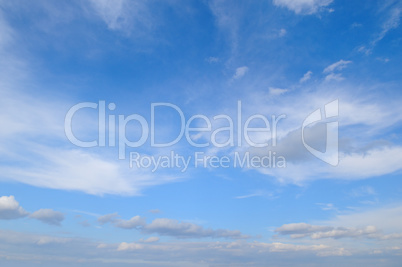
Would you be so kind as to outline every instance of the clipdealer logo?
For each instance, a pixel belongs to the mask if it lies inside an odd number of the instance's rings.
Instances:
[[[205,115],[197,114],[187,118],[179,107],[171,103],[150,103],[150,116],[148,120],[140,114],[122,115],[112,114],[116,107],[114,103],[106,104],[105,100],[97,103],[89,102],[79,103],[70,108],[66,114],[64,127],[66,136],[71,143],[81,148],[102,147],[118,147],[118,158],[122,160],[126,159],[128,147],[138,149],[144,146],[154,148],[162,148],[173,147],[184,139],[194,150],[193,155],[182,155],[172,150],[166,155],[152,156],[141,154],[137,151],[128,151],[130,167],[149,168],[153,171],[163,168],[178,168],[182,171],[186,171],[192,162],[194,167],[227,168],[231,167],[252,168],[286,168],[286,158],[268,149],[277,146],[277,132],[279,122],[286,118],[286,114],[266,116],[261,114],[255,114],[245,118],[242,112],[242,101],[237,101],[237,112],[234,118],[226,114],[219,114],[210,118]],[[321,152],[308,145],[304,139],[304,129],[322,120],[319,108],[305,119],[302,125],[302,141],[307,150],[321,160],[335,166],[337,162],[337,132],[338,122],[327,123],[327,148],[325,152]],[[96,140],[86,141],[82,140],[74,134],[72,127],[74,117],[78,116],[88,109],[97,110],[98,134]],[[156,139],[158,128],[156,124],[156,118],[162,114],[163,109],[170,109],[170,112],[174,112],[179,120],[179,133],[167,141],[161,142]],[[244,148],[267,148],[266,153],[262,156],[252,155],[248,150],[242,153],[235,151],[233,156],[206,155],[200,150],[211,147],[220,148],[229,148],[233,147]],[[338,114],[337,100],[326,105],[324,118],[333,117]],[[140,131],[140,136],[132,136],[132,132],[127,130],[129,123],[135,123],[140,126],[135,129]],[[203,127],[197,127],[197,122],[203,122]],[[201,135],[205,137],[203,141],[195,137]],[[216,136],[225,136],[224,141]],[[255,138],[256,134],[265,138]],[[254,127],[257,124],[264,127]]]

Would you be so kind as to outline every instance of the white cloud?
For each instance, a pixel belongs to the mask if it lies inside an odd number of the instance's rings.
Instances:
[[[344,80],[344,77],[339,73],[332,73],[328,74],[325,78],[325,81],[340,81]]]
[[[233,79],[238,79],[242,78],[248,71],[250,69],[246,66],[241,67],[237,68],[235,74],[233,75]]]
[[[15,199],[14,196],[10,195],[12,196],[4,196],[0,197],[0,219],[8,220],[21,218],[27,216],[29,213],[23,209]]]
[[[13,32],[11,28],[9,26],[7,22],[4,18],[4,16],[2,10],[0,10],[0,51],[1,53],[2,49],[6,47],[13,39]]]
[[[328,73],[336,71],[339,71],[347,67],[348,64],[352,63],[352,61],[346,61],[341,59],[341,60],[330,65],[323,70],[323,73]]]
[[[29,215],[30,218],[36,219],[44,223],[51,225],[55,225],[59,226],[64,219],[64,214],[60,212],[52,210],[53,209],[41,209],[39,210],[34,212]]]
[[[273,4],[277,6],[285,7],[293,11],[297,14],[307,14],[307,15],[316,13],[320,11],[324,8],[326,7],[334,1],[332,0],[273,0]]]
[[[325,239],[343,239],[345,238],[361,240],[361,239],[372,240],[371,244],[367,247],[374,245],[379,249],[385,249],[394,245],[399,245],[402,238],[402,226],[400,222],[402,218],[402,206],[399,202],[393,205],[366,210],[359,210],[338,212],[334,218],[323,221],[316,221],[314,224],[300,223],[285,224],[275,230],[279,234],[278,238],[282,236],[289,236],[293,239],[309,238],[310,240]],[[387,240],[387,243],[377,242],[382,240]],[[364,249],[364,245],[360,245],[358,249]],[[393,218],[388,220],[383,218]]]
[[[313,157],[303,150],[300,153],[296,146],[293,151],[291,144],[287,145],[290,150],[288,155],[293,157],[286,162],[286,168],[270,168],[272,169],[260,168],[256,170],[274,177],[283,183],[288,183],[303,184],[307,181],[311,181],[317,179],[337,179],[354,180],[365,179],[393,173],[402,169],[402,147],[397,147],[377,148],[364,152],[339,154],[339,163],[337,167],[330,166]],[[305,165],[308,160],[308,167]]]
[[[377,231],[376,227],[372,226],[368,226],[366,227],[361,229],[357,228],[348,228],[340,227],[332,229],[329,231],[322,231],[314,233],[313,233],[309,236],[313,239],[332,238],[334,238],[361,237],[365,236],[367,237],[371,237],[372,235],[377,233]]]
[[[226,34],[229,39],[231,44],[231,49],[233,53],[237,50],[239,40],[238,35],[239,21],[238,12],[236,11],[236,7],[231,1],[221,0],[212,0],[208,1],[209,7],[215,18],[216,23],[219,29]]]
[[[313,73],[312,71],[308,71],[308,73],[307,71],[299,81],[301,83],[303,83],[311,79],[311,77]]]
[[[248,238],[248,236],[244,235],[239,231],[235,230],[234,231],[230,230],[220,229],[215,230],[211,229],[206,229],[203,227],[194,223],[180,222],[176,220],[164,218],[158,218],[154,220],[149,224],[147,224],[145,219],[139,216],[135,216],[128,220],[121,219],[117,213],[113,213],[98,217],[98,222],[101,224],[111,223],[114,227],[126,229],[136,229],[148,234],[158,234],[164,236],[170,236],[178,238],[203,238],[207,237],[216,238],[224,238],[239,239]]]
[[[159,237],[150,237],[144,240],[144,239],[139,240],[142,242],[147,243],[149,243],[157,242],[161,239]]]
[[[206,266],[210,265],[235,266],[277,266],[281,265],[288,266],[327,266],[333,264],[335,259],[338,265],[351,266],[382,266],[384,261],[384,253],[390,256],[387,262],[398,267],[401,252],[400,245],[391,244],[383,246],[376,246],[372,244],[367,247],[356,247],[356,243],[348,243],[333,239],[297,240],[297,243],[285,241],[268,242],[237,240],[230,242],[216,241],[196,242],[192,241],[148,242],[132,242],[128,241],[116,243],[102,243],[91,240],[74,238],[69,238],[46,235],[39,235],[0,230],[0,245],[2,249],[0,263],[6,265],[12,260],[22,265],[39,266],[47,265],[52,266],[70,265],[91,266],[129,265],[154,266]],[[45,245],[52,244],[43,249],[38,254],[38,245]],[[335,258],[332,256],[352,256]],[[305,264],[299,259],[306,259]],[[359,244],[366,243],[359,240]]]
[[[137,215],[128,220],[119,219],[114,222],[115,227],[127,229],[132,229],[144,226],[146,224],[145,219]]]
[[[287,33],[286,29],[283,28],[279,30],[278,36],[281,37],[285,36]]]
[[[381,41],[390,30],[394,29],[399,27],[401,14],[402,13],[402,9],[401,7],[397,7],[395,8],[390,10],[387,20],[384,22],[382,26],[382,30],[378,35],[371,43],[371,48],[374,47],[377,43],[377,42]],[[367,52],[370,53],[371,49]]]
[[[153,209],[148,211],[151,212],[149,213],[157,214],[161,212],[159,209]]]
[[[326,231],[331,230],[331,227],[326,226],[322,226],[312,225],[305,223],[293,223],[291,224],[285,224],[275,230],[277,232],[284,235],[295,234],[307,234],[317,232]]]
[[[102,225],[110,222],[114,222],[119,216],[117,212],[116,213],[108,214],[100,216],[97,219],[97,221]]]
[[[144,245],[136,243],[129,243],[123,242],[120,244],[119,245],[117,249],[118,251],[122,251],[131,250],[129,251],[136,250],[140,250],[144,248]]]
[[[288,93],[288,89],[275,88],[271,87],[269,89],[269,94],[273,96],[278,96],[286,93],[287,91]]]
[[[99,17],[105,22],[109,29],[114,30],[119,30],[123,31],[128,32],[134,29],[138,30],[140,28],[148,28],[152,25],[152,21],[151,16],[146,5],[145,1],[111,0],[89,0],[92,6]]]
[[[339,178],[345,177],[354,178],[360,178],[378,176],[394,172],[402,168],[402,147],[395,146],[393,147],[388,147],[378,148],[367,151],[364,153],[353,153],[341,155],[340,162],[337,168],[333,168],[332,175]]]
[[[67,111],[73,104],[69,103],[68,97],[62,97],[66,101],[62,101],[52,98],[31,97],[29,92],[24,91],[22,83],[30,83],[34,86],[40,86],[31,82],[24,70],[15,67],[9,68],[12,73],[8,73],[5,78],[1,77],[0,82],[0,107],[0,120],[2,124],[0,131],[0,136],[3,140],[0,144],[0,156],[7,158],[8,165],[3,160],[0,164],[0,180],[5,181],[13,181],[40,187],[57,189],[74,190],[96,195],[109,194],[135,195],[140,193],[142,188],[182,178],[177,176],[173,177],[161,175],[157,176],[147,171],[128,167],[128,163],[119,161],[112,150],[106,149],[101,152],[90,152],[72,146],[66,138],[63,125],[65,115]],[[96,118],[89,116],[84,116],[79,120],[75,121],[73,127],[83,138],[91,138],[97,135]],[[19,168],[22,164],[25,168]],[[5,75],[4,71],[0,75]]]
[[[282,264],[283,264],[284,259],[280,253],[290,253],[287,255],[297,255],[297,253],[301,253],[314,254],[318,256],[350,255],[351,254],[342,248],[336,248],[321,244],[313,245],[296,244],[277,242],[269,243],[259,242],[255,241],[251,243],[240,241],[235,241],[231,242],[200,242],[160,243],[156,245],[140,243],[129,243],[123,242],[118,245],[117,251],[129,251],[131,252],[138,251],[142,253],[146,252],[150,250],[155,250],[161,253],[168,251],[180,251],[184,252],[184,255],[192,252],[192,255],[193,262],[197,257],[194,253],[209,250],[211,250],[229,259],[235,255],[237,259],[237,264],[239,264],[239,257],[247,256],[253,258],[253,265],[261,258],[256,255],[265,255],[272,259],[278,256]],[[267,265],[267,260],[266,258],[262,265]],[[226,261],[226,265],[233,266],[234,263],[230,264]],[[344,253],[340,253],[343,249]],[[247,263],[242,264],[247,266]]]
[[[221,60],[217,57],[209,57],[205,60],[209,63],[216,63],[220,61]]]
[[[334,218],[326,221],[323,221],[320,223],[337,226],[354,227],[360,227],[368,225],[372,225],[383,231],[388,234],[390,234],[393,232],[402,233],[402,226],[400,222],[402,221],[402,203],[396,203],[391,205],[375,208],[360,210],[352,212],[346,212],[339,214]],[[391,219],[383,219],[385,218],[393,218]]]
[[[387,10],[387,14],[385,16],[385,20],[381,26],[382,29],[370,43],[366,45],[362,45],[357,48],[358,51],[367,55],[371,54],[373,49],[377,44],[379,42],[386,36],[388,32],[399,27],[400,23],[400,20],[402,12],[402,6],[400,5],[395,6],[397,7],[392,8],[389,10]]]
[[[109,214],[98,217],[98,222],[103,225],[103,224],[110,223],[114,225],[114,226],[118,228],[129,229],[137,229],[142,227],[146,225],[146,223],[145,219],[137,215],[128,220],[121,219],[118,213],[111,213],[113,214]]]
[[[126,20],[125,15],[123,12],[125,12],[125,6],[128,2],[125,0],[118,0],[114,1],[106,0],[100,0],[94,1],[90,0],[91,4],[93,5],[95,9],[111,30],[112,29],[116,29],[120,27],[122,23]]]
[[[329,203],[315,203],[320,206],[322,210],[327,211],[333,210],[337,210],[337,208],[333,205],[335,204]]]
[[[44,223],[52,225],[59,225],[64,219],[63,213],[49,209],[41,209],[34,212],[30,213],[23,209],[15,199],[13,195],[9,196],[4,196],[0,197],[0,219],[9,220],[21,218],[28,216],[33,219],[36,219]]]
[[[146,183],[149,177],[146,174],[137,176],[133,170],[123,171],[125,168],[118,162],[107,160],[96,154],[87,153],[77,149],[71,150],[63,150],[31,144],[26,149],[39,148],[33,152],[37,156],[27,159],[30,164],[24,169],[20,169],[8,167],[0,167],[4,177],[28,184],[48,188],[83,191],[89,194],[101,195],[102,194],[120,194],[131,195],[138,194],[138,189],[135,185],[140,185],[142,180]]]
[[[143,232],[148,233],[156,233],[163,236],[173,236],[179,238],[201,238],[205,237],[220,238],[228,238],[237,239],[248,238],[244,235],[239,231],[235,230],[229,230],[219,229],[215,230],[211,229],[206,229],[203,227],[194,223],[180,222],[176,220],[164,218],[159,218],[154,220],[143,228]]]
[[[275,151],[277,156],[284,156],[286,160],[286,168],[259,168],[254,170],[268,175],[283,183],[293,183],[301,185],[308,181],[312,181],[316,179],[364,179],[392,173],[402,169],[401,148],[397,145],[377,143],[373,146],[365,146],[371,144],[384,129],[398,124],[402,119],[400,106],[391,100],[384,103],[377,101],[372,101],[372,96],[365,95],[364,97],[352,99],[346,92],[352,88],[347,84],[343,91],[336,90],[334,91],[328,90],[329,85],[323,82],[320,86],[324,87],[325,93],[319,90],[305,96],[289,94],[286,99],[279,98],[274,102],[267,104],[267,98],[265,94],[259,94],[252,99],[254,105],[247,114],[262,113],[271,114],[273,109],[278,114],[286,114],[287,118],[282,121],[281,127],[278,127],[277,147],[269,147],[270,151]],[[348,140],[343,140],[342,135],[339,136],[339,165],[335,168],[323,163],[309,153],[302,143],[300,125],[309,113],[329,102],[335,98],[339,99],[339,120],[340,131],[346,131]],[[317,149],[325,149],[326,125],[322,123],[305,130],[305,142]],[[244,147],[243,150],[250,151],[250,155],[267,156],[266,149],[248,148]],[[295,103],[290,107],[288,103]],[[360,130],[364,127],[364,133]]]
[[[252,194],[237,196],[234,198],[239,199],[243,199],[255,197],[262,196],[262,193],[252,193]]]
[[[402,234],[395,233],[383,235],[376,227],[371,225],[363,227],[336,227],[328,226],[312,225],[304,223],[295,223],[291,224],[287,224],[283,225],[274,231],[282,235],[290,235],[290,237],[294,239],[299,238],[309,237],[312,239],[317,239],[332,238],[336,239],[343,238],[361,238],[363,237],[371,239],[387,240],[392,239],[397,239],[402,237]]]
[[[350,192],[350,195],[353,197],[362,197],[375,195],[377,194],[374,188],[370,186],[362,186],[360,187],[355,189]]]

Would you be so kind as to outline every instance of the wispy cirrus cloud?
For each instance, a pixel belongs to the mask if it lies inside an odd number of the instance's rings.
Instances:
[[[324,9],[334,1],[332,0],[273,0],[273,4],[277,6],[284,7],[285,7],[292,11],[296,13],[296,14],[309,15],[319,12]]]
[[[110,30],[117,30],[129,33],[130,31],[135,30],[149,29],[154,25],[152,14],[148,9],[147,2],[142,0],[138,1],[116,0],[118,1],[106,0],[91,0],[89,1],[97,15],[101,18]]]
[[[352,61],[346,61],[341,59],[341,60],[338,61],[330,65],[323,70],[323,73],[330,73],[336,71],[340,71],[345,68],[346,68],[348,64],[352,63]]]
[[[337,73],[335,72],[339,72],[344,69],[350,64],[353,62],[351,61],[346,61],[341,59],[341,60],[330,65],[323,70],[323,73],[326,74],[325,81],[332,81],[330,80],[340,81],[344,80],[344,78],[341,73]]]
[[[395,5],[391,5],[391,8],[386,8],[386,10],[384,16],[385,17],[384,21],[381,26],[381,31],[377,33],[373,39],[372,39],[368,45],[363,45],[359,47],[358,46],[358,51],[363,53],[367,55],[370,55],[377,44],[379,42],[386,36],[388,32],[399,27],[402,13],[402,4],[399,4],[401,3],[395,1]]]
[[[301,83],[303,83],[311,79],[311,77],[313,73],[312,71],[308,71],[308,73],[307,71],[299,81]]]
[[[273,96],[277,96],[287,93],[289,90],[288,89],[278,88],[270,87],[269,90],[269,94]]]

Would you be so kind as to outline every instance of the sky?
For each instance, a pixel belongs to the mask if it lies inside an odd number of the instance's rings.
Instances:
[[[402,2],[397,0],[349,1],[343,0],[268,0],[246,1],[207,0],[172,0],[0,1],[0,266],[364,266],[399,266],[402,259],[402,62]]]

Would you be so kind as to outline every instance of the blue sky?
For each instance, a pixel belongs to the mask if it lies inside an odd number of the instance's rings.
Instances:
[[[401,1],[283,0],[237,1],[182,1],[178,0],[158,1],[99,0],[92,1],[0,1],[0,184],[0,264],[10,266],[222,266],[400,266],[402,251],[402,185],[400,178],[402,168],[401,43]],[[250,158],[271,160],[269,166],[238,164],[247,154]],[[205,159],[206,166],[196,165],[196,154],[228,162],[215,165]],[[172,154],[190,163],[185,169],[172,160]],[[75,144],[70,135],[83,142],[97,141],[86,148]],[[165,160],[169,167],[153,166],[150,160]],[[153,146],[152,139],[159,144],[178,140],[169,146]]]

